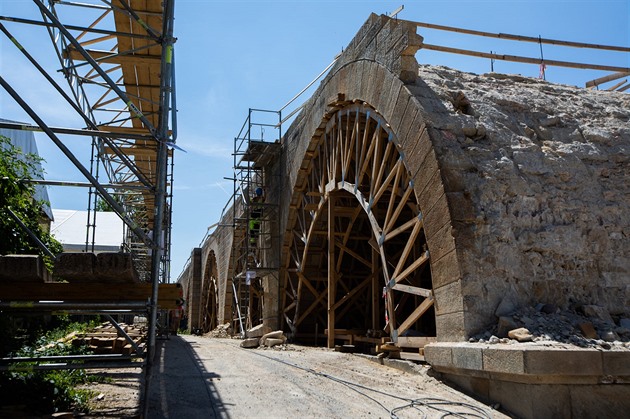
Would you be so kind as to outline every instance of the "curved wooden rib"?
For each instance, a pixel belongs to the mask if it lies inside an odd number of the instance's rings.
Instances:
[[[284,314],[294,332],[308,319],[315,323],[327,318],[325,326],[329,329],[328,345],[334,344],[334,325],[355,311],[368,313],[370,305],[373,312],[370,318],[373,328],[379,327],[380,319],[386,318],[386,326],[394,339],[414,326],[433,304],[433,295],[430,284],[430,272],[426,268],[429,256],[423,230],[422,216],[413,193],[413,183],[397,146],[396,136],[377,111],[363,103],[354,103],[331,114],[321,137],[314,139],[303,167],[308,167],[304,183],[294,193],[301,194],[294,223],[286,233],[290,236],[285,277]],[[379,292],[383,286],[386,291],[386,312],[374,313],[380,311]],[[402,321],[397,328],[396,316],[401,316]],[[319,271],[317,281],[309,276]]]

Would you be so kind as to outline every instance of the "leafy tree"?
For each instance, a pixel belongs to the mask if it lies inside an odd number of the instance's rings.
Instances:
[[[0,254],[41,254],[50,268],[52,262],[33,241],[10,214],[9,209],[33,232],[37,235],[53,254],[61,253],[62,249],[61,244],[43,229],[39,222],[41,215],[41,207],[45,202],[34,200],[35,187],[29,182],[33,177],[41,174],[37,164],[42,160],[39,156],[30,153],[24,154],[20,148],[14,146],[8,138],[0,136],[0,238]]]

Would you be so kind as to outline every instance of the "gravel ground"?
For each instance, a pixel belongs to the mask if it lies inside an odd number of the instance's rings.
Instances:
[[[456,411],[466,417],[483,417],[506,418],[503,414],[449,387],[430,376],[428,366],[400,361],[405,370],[377,363],[375,357],[339,353],[328,349],[288,345],[267,349],[241,349],[239,340],[211,338],[185,335],[158,342],[156,374],[151,387],[149,409],[151,418],[281,418],[308,417],[353,418],[420,417],[437,418]],[[138,414],[138,370],[116,371],[110,383],[91,385],[92,389],[103,395],[95,404],[95,411],[85,418],[133,417]]]

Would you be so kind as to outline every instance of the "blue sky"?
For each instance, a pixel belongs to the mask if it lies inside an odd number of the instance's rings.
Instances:
[[[176,0],[175,22],[178,119],[179,123],[178,142],[188,153],[176,153],[171,278],[177,278],[192,249],[200,244],[208,227],[217,222],[232,190],[232,183],[223,179],[231,175],[233,141],[251,108],[277,110],[313,79],[349,42],[371,13],[387,14],[405,4],[398,18],[477,30],[610,45],[630,46],[630,0],[561,1],[545,0],[514,1],[508,0],[465,1],[240,1]],[[3,34],[0,40],[0,73],[39,113],[49,125],[78,127],[58,97],[19,54]],[[418,28],[426,43],[504,54],[540,57],[540,45],[468,36]],[[630,67],[630,54],[543,45],[544,58]],[[59,68],[50,40],[42,29],[3,22],[29,51],[53,72]],[[84,180],[44,134],[35,134],[49,179]],[[491,71],[488,60],[421,50],[416,56],[420,63],[444,65],[476,73]],[[49,191],[53,208],[86,209],[87,190],[51,187]],[[587,81],[610,73],[600,71],[572,70],[549,67],[546,75],[549,81],[582,86]],[[0,0],[0,15],[38,19],[36,8],[27,0]],[[0,93],[0,117],[29,122],[29,118],[2,89]],[[538,66],[495,62],[495,71],[538,77]],[[67,139],[68,144],[87,165],[90,149],[82,139]]]

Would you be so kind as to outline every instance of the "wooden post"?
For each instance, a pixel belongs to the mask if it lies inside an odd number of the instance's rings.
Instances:
[[[371,248],[372,270],[373,275],[372,280],[372,329],[377,330],[379,327],[380,301],[380,276],[377,272],[379,268],[378,267],[378,260],[380,256],[378,252],[373,248]]]
[[[327,326],[328,330],[327,343],[328,348],[333,348],[335,339],[335,307],[334,309],[336,294],[335,250],[335,234],[334,236],[335,225],[334,221],[335,217],[335,206],[333,194],[329,194],[328,203],[328,222],[327,226],[328,240],[328,313]]]

